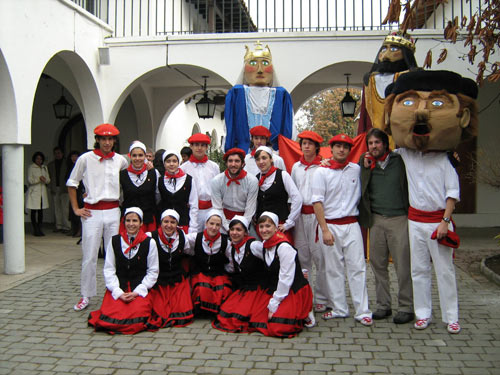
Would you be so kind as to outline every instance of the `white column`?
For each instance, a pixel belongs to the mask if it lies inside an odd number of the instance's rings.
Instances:
[[[7,274],[19,274],[25,272],[25,245],[24,202],[24,154],[23,145],[2,145],[2,175],[4,219],[3,229],[4,233],[4,272]]]

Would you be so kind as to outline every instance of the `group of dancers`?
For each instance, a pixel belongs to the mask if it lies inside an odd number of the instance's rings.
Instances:
[[[77,311],[85,309],[96,292],[89,292],[89,283],[96,281],[87,275],[94,255],[88,244],[96,236],[104,237],[106,251],[104,269],[106,292],[100,309],[90,313],[88,323],[97,330],[130,334],[167,327],[188,325],[197,317],[210,317],[214,328],[229,332],[260,332],[268,336],[293,337],[306,326],[314,326],[312,291],[307,280],[309,271],[302,268],[289,229],[294,226],[302,204],[302,199],[289,174],[273,166],[273,156],[279,160],[270,147],[256,144],[249,163],[257,165],[262,175],[255,177],[244,170],[246,152],[233,148],[223,157],[230,172],[220,173],[218,165],[208,159],[206,153],[210,138],[203,134],[194,134],[189,140],[193,153],[183,165],[178,151],[166,150],[162,155],[165,171],[163,177],[146,159],[146,147],[142,142],[134,141],[129,148],[130,165],[123,166],[119,155],[107,149],[107,138],[115,139],[119,131],[110,124],[96,128],[96,148],[86,158],[97,159],[91,174],[85,173],[84,157],[68,181],[71,196],[71,186],[81,179],[90,190],[103,194],[100,199],[89,193],[86,198],[98,199],[98,203],[87,203],[80,213],[83,225],[82,298],[74,307]],[[116,188],[115,183],[119,181],[121,216],[114,235],[105,222],[101,233],[92,225],[90,233],[86,228],[89,222],[104,219],[107,212],[116,208],[115,198],[102,199],[103,195]],[[220,194],[221,202],[212,199],[216,178],[220,174],[229,181],[221,183],[225,188],[236,189],[232,195],[245,198],[228,209],[226,203],[231,196],[230,190],[225,190]],[[85,180],[100,173],[94,168],[103,168],[102,179]],[[119,178],[106,182],[107,175],[116,170]],[[260,134],[268,130],[261,127],[255,131]],[[277,202],[279,210],[273,212]]]

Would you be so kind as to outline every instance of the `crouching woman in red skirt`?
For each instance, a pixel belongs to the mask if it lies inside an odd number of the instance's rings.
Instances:
[[[258,306],[258,302],[264,299],[269,299],[265,289],[266,283],[266,270],[263,261],[263,249],[261,241],[255,241],[255,237],[249,237],[248,232],[248,220],[243,216],[234,216],[229,225],[229,236],[231,240],[231,249],[230,268],[232,272],[231,277],[233,288],[233,292],[222,305],[219,313],[212,324],[213,327],[226,332],[236,332],[249,333],[257,330],[252,324],[253,317],[255,313],[255,307]]]
[[[186,254],[185,251],[189,246],[182,229],[178,227],[180,216],[174,209],[166,209],[161,216],[161,226],[155,231],[150,234],[158,247],[159,265],[160,269],[158,279],[156,284],[150,292],[153,306],[153,312],[147,324],[149,330],[156,330],[160,328],[176,326],[181,327],[192,323],[193,319],[193,306],[189,281],[185,270],[182,265],[183,258]]]
[[[258,220],[259,232],[263,239],[264,254],[264,261],[267,271],[268,295],[261,303],[259,307],[260,310],[253,323],[259,332],[267,336],[286,337],[292,337],[301,331],[312,307],[312,291],[302,272],[296,249],[288,243],[285,235],[278,230],[279,220],[277,215],[271,212],[264,211]]]
[[[229,262],[230,248],[227,235],[221,234],[220,230],[222,222],[223,212],[213,209],[208,212],[204,231],[200,233],[191,233],[186,236],[190,245],[190,251],[194,258],[192,263],[191,278],[192,299],[195,310],[195,315],[206,313],[218,313],[221,305],[232,292],[231,282],[226,270],[226,268]]]
[[[124,212],[125,230],[119,234],[112,237],[107,247],[104,269],[104,278],[107,289],[100,310],[94,311],[89,314],[88,324],[94,327],[96,331],[106,331],[112,334],[116,333],[133,334],[145,330],[147,321],[151,314],[152,308],[151,298],[148,292],[156,282],[159,270],[158,259],[158,253],[156,243],[143,232],[141,228],[143,217],[143,211],[137,207],[130,207]]]

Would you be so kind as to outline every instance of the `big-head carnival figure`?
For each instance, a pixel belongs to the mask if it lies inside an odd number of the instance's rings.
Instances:
[[[225,151],[235,147],[248,151],[250,146],[250,137],[249,130],[256,126],[263,126],[270,130],[271,134],[270,140],[274,149],[278,149],[278,135],[281,134],[289,138],[292,138],[293,120],[293,109],[290,94],[282,87],[272,87],[274,78],[274,70],[271,52],[268,46],[263,47],[261,43],[257,42],[253,51],[246,46],[246,52],[244,58],[244,85],[235,85],[227,94],[225,108],[226,138]]]

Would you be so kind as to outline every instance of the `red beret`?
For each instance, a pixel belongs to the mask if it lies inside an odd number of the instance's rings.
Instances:
[[[323,138],[320,135],[313,131],[311,131],[307,130],[302,132],[297,136],[300,138],[305,139],[309,139],[313,141],[321,144],[323,142]]]
[[[118,129],[113,125],[108,123],[104,123],[104,124],[99,125],[94,129],[94,133],[99,136],[116,136],[120,133]]]
[[[246,154],[245,151],[239,148],[232,148],[226,152],[223,157],[223,161],[227,161],[227,158],[231,155],[237,154],[241,155],[242,159],[244,159]]]
[[[201,133],[197,133],[188,138],[188,142],[191,144],[196,143],[200,143],[209,145],[211,142],[211,140],[209,136],[205,134]]]
[[[262,126],[256,126],[251,129],[250,130],[250,134],[253,136],[264,136],[268,138],[272,137],[271,136],[271,133],[266,127]]]
[[[459,236],[455,232],[448,230],[447,235],[441,239],[438,240],[439,243],[445,246],[453,248],[458,248],[460,244],[460,240]],[[433,240],[437,239],[437,229],[432,233],[431,238]]]
[[[353,140],[348,136],[345,134],[340,134],[336,135],[329,140],[329,144],[331,145],[334,143],[345,143],[351,145],[349,146],[353,146],[354,144]]]

